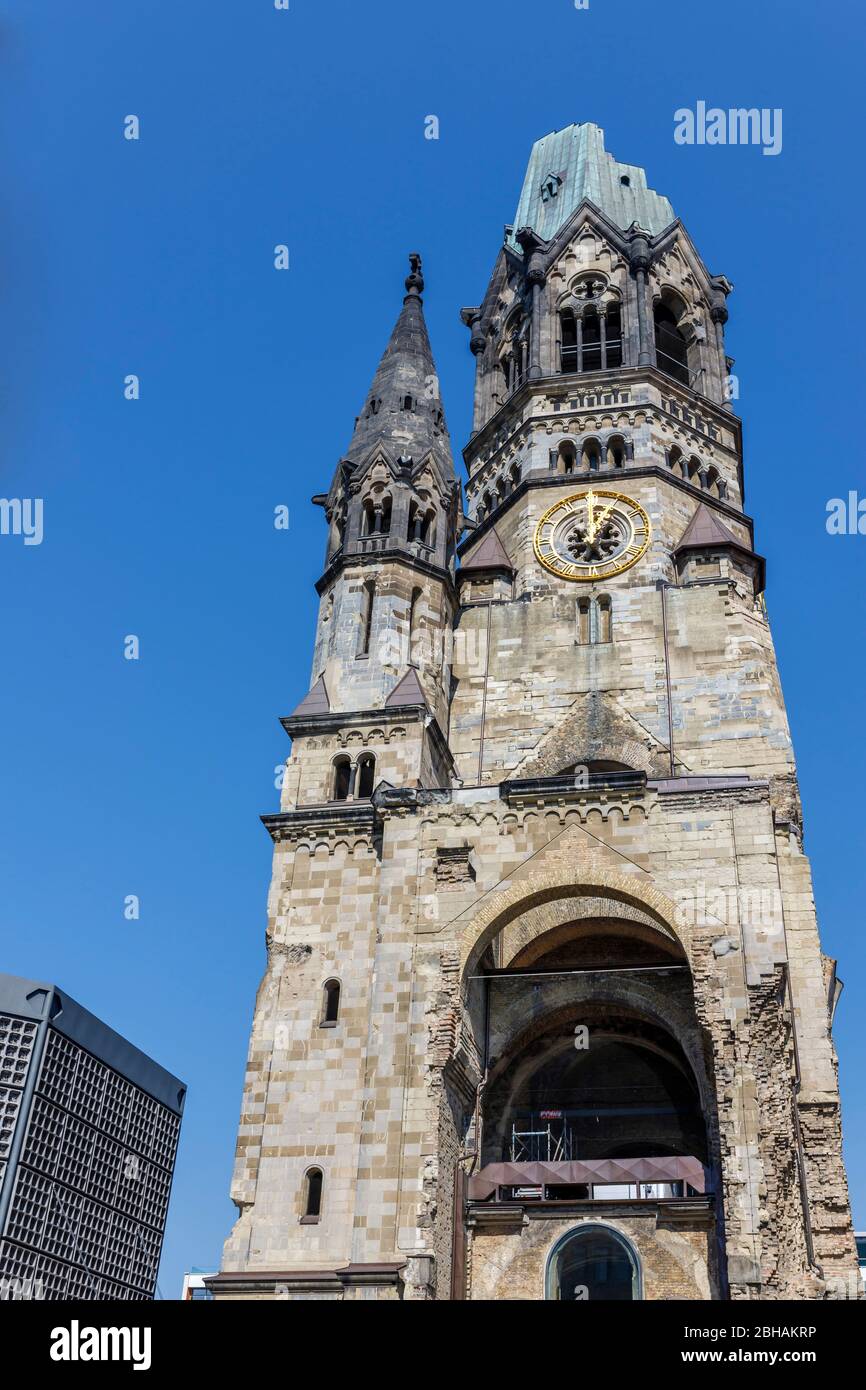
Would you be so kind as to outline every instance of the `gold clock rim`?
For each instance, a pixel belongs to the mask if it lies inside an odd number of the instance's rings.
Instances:
[[[533,541],[534,552],[537,560],[546,570],[565,582],[588,583],[599,583],[625,572],[642,559],[649,545],[651,534],[651,524],[649,516],[641,504],[626,494],[599,488],[588,488],[584,491],[571,494],[566,497],[561,498],[543,513],[536,526]],[[585,574],[565,575],[550,564],[539,548],[539,537],[543,526],[552,515],[570,502],[586,498],[590,491],[596,496],[616,500],[625,503],[631,508],[638,511],[645,521],[647,534],[637,555],[607,574],[594,576]]]

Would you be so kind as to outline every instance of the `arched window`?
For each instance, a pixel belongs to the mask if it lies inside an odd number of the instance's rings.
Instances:
[[[577,600],[577,640],[579,644],[584,645],[589,644],[591,637],[591,602],[589,598],[584,597]]]
[[[688,461],[686,474],[690,482],[697,486],[701,485],[701,464],[699,459],[695,456],[691,456]]]
[[[612,303],[607,310],[605,320],[605,357],[604,366],[608,369],[622,366],[622,341],[621,314],[619,306]]]
[[[386,495],[381,500],[381,508],[379,520],[378,530],[380,534],[385,535],[389,534],[390,530],[392,507],[392,501],[390,496]]]
[[[625,442],[621,436],[612,436],[608,439],[606,449],[608,466],[619,470],[625,466],[626,454]]]
[[[560,315],[560,368],[563,373],[578,372],[578,353],[577,324],[574,311],[566,308]]]
[[[597,601],[597,612],[598,616],[597,625],[598,634],[597,639],[599,643],[609,643],[612,639],[612,609],[611,600],[608,595],[601,595]]]
[[[509,474],[510,484],[510,490],[513,491],[520,484],[522,475],[521,466],[517,461],[511,467]]]
[[[586,372],[601,370],[602,365],[601,325],[598,313],[593,309],[589,309],[584,312],[582,320],[582,352],[581,371]]]
[[[569,440],[563,440],[560,444],[557,451],[557,472],[565,474],[569,474],[575,471],[577,463],[575,446],[573,442]]]
[[[309,1222],[315,1222],[319,1220],[321,1215],[323,1188],[323,1171],[318,1168],[309,1168],[304,1176],[303,1215],[302,1220]]]
[[[599,444],[597,440],[593,438],[589,438],[583,442],[581,462],[582,468],[592,472],[598,471],[601,465],[601,453]]]
[[[338,801],[346,800],[349,795],[351,783],[351,763],[348,756],[342,756],[335,760],[333,767],[332,799]]]
[[[364,799],[371,797],[374,789],[375,769],[375,757],[371,754],[365,754],[358,760],[357,787],[357,797]]]
[[[546,1282],[546,1299],[562,1301],[636,1301],[642,1298],[640,1262],[634,1246],[618,1230],[598,1223],[585,1222],[563,1236],[553,1249],[548,1264]]]
[[[690,378],[687,341],[678,324],[678,320],[676,315],[668,304],[660,300],[654,306],[655,335],[657,364],[661,371],[686,386],[690,386]]]
[[[702,476],[701,481],[706,490],[710,491],[717,498],[719,494],[718,490],[719,476],[718,470],[711,465]]]
[[[369,655],[373,621],[375,594],[375,581],[366,581],[363,586],[360,616],[360,629],[358,655]]]
[[[674,445],[667,451],[667,464],[671,471],[681,473],[682,471],[682,451],[678,446]]]
[[[405,395],[402,399],[402,409],[405,411],[412,411],[414,408],[414,403],[412,395]]]
[[[415,587],[412,591],[410,602],[408,622],[408,661],[410,665],[417,665],[418,663],[414,650],[418,633],[419,605],[422,594],[421,588]]]
[[[320,1026],[332,1026],[336,1024],[339,1018],[341,987],[339,982],[335,979],[330,979],[323,985],[322,1010]]]

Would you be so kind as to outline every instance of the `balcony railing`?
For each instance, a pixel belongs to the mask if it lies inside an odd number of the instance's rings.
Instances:
[[[711,1190],[708,1172],[697,1157],[674,1156],[544,1162],[506,1162],[486,1164],[469,1181],[468,1194],[469,1200],[499,1202],[577,1200],[600,1201],[648,1201],[671,1200],[703,1195]]]

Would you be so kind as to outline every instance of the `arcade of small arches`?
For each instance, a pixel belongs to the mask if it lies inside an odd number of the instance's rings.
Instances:
[[[485,488],[481,495],[476,510],[476,517],[479,522],[483,520],[499,507],[515,490],[519,486],[522,475],[522,470],[519,462],[514,462],[510,467],[502,472],[494,484]]]
[[[391,495],[386,491],[377,491],[369,494],[362,500],[361,539],[385,538],[391,535],[393,506]],[[431,498],[419,497],[411,501],[409,505],[405,540],[418,542],[422,545],[432,549],[435,545],[436,533],[436,511]]]
[[[718,469],[711,465],[704,464],[697,456],[693,455],[687,457],[679,446],[674,445],[665,450],[665,459],[667,467],[672,473],[695,486],[699,487],[721,500],[726,500],[728,493],[727,483],[721,476]]]
[[[349,754],[342,754],[335,758],[332,765],[330,795],[330,801],[364,800],[372,796],[375,785],[376,758],[372,753],[364,753],[354,759]]]
[[[579,441],[568,438],[562,439],[556,448],[549,452],[549,468],[560,474],[587,473],[591,474],[606,470],[621,470],[634,460],[633,440],[618,433],[613,433],[603,439],[595,436],[588,436]]]

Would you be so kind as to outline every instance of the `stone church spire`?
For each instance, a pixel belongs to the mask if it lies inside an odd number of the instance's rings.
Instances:
[[[358,417],[346,456],[353,468],[361,467],[378,447],[394,460],[410,458],[416,464],[430,456],[435,462],[444,483],[454,478],[451,447],[440,396],[438,378],[424,316],[422,294],[424,287],[420,254],[412,253],[409,258],[410,272],[405,281],[406,293],[401,310],[375,374],[362,411]]]

